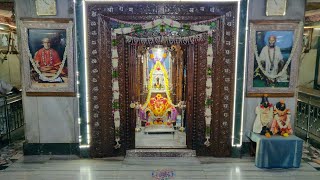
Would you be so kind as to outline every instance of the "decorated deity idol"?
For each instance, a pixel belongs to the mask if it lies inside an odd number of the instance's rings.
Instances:
[[[261,104],[257,106],[255,110],[256,114],[256,118],[253,127],[253,132],[263,134],[261,135],[266,135],[266,133],[269,133],[270,135],[270,129],[273,118],[273,106],[268,100],[268,96],[265,94],[262,98]]]
[[[271,127],[271,131],[275,134],[279,134],[283,136],[287,136],[292,134],[292,130],[290,121],[291,115],[290,110],[286,108],[286,105],[283,99],[281,99],[280,102],[277,103],[274,109],[274,117],[273,122]]]

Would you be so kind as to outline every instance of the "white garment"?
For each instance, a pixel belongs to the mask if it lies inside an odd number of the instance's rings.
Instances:
[[[273,118],[273,109],[272,107],[268,108],[261,108],[260,105],[258,105],[255,110],[256,112],[256,118],[253,127],[253,132],[258,133],[260,133],[263,127],[264,126],[268,126],[266,127],[270,128]]]
[[[265,71],[272,75],[276,75],[278,72],[278,65],[279,63],[283,58],[279,47],[275,46],[274,48],[269,48],[269,46],[265,46],[262,50],[260,54],[260,58],[262,62],[265,62]]]
[[[0,94],[5,94],[11,91],[13,87],[13,86],[8,83],[4,82],[6,81],[0,80]]]
[[[274,76],[278,74],[279,69],[278,69],[280,61],[283,60],[283,57],[279,47],[277,46],[273,47],[275,48],[270,48],[267,44],[262,50],[259,57],[262,62],[265,62],[265,71],[269,74]],[[278,82],[288,82],[288,75],[286,71],[283,75],[277,78]]]

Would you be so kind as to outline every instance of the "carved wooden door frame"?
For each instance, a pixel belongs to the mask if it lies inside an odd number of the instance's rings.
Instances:
[[[111,43],[110,18],[114,18],[119,20],[133,22],[146,22],[161,18],[170,18],[180,22],[197,22],[210,19],[217,17],[221,17],[216,34],[214,38],[214,48],[216,52],[214,59],[214,66],[212,76],[214,82],[213,95],[215,102],[212,108],[212,112],[211,135],[212,139],[211,146],[207,147],[204,144],[204,131],[205,127],[204,114],[204,104],[205,98],[204,92],[206,87],[204,82],[206,74],[205,66],[206,52],[202,50],[204,46],[200,45],[201,47],[188,48],[188,72],[193,71],[192,77],[188,81],[187,93],[192,98],[187,105],[187,121],[188,125],[187,130],[187,148],[198,150],[197,155],[230,156],[231,152],[232,116],[233,88],[235,64],[235,51],[236,17],[237,3],[232,2],[220,3],[200,3],[196,2],[190,3],[138,3],[134,4],[130,3],[116,3],[93,3],[89,4],[87,9],[88,49],[88,71],[90,114],[90,130],[92,139],[90,147],[90,153],[92,157],[99,157],[121,155],[125,155],[125,149],[134,149],[134,128],[135,124],[130,120],[130,116],[134,116],[132,110],[129,106],[131,102],[131,97],[134,93],[127,90],[133,87],[129,84],[130,72],[126,71],[132,61],[125,56],[126,52],[119,56],[119,77],[120,95],[121,135],[122,145],[120,149],[114,149],[114,123],[112,114],[112,86]],[[130,51],[124,45],[117,48],[119,52]],[[190,66],[194,66],[192,70]]]

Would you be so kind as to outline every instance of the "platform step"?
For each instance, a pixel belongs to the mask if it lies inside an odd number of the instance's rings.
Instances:
[[[126,155],[126,157],[194,157],[196,156],[196,152],[195,150],[185,149],[134,149],[132,150],[127,150]]]
[[[132,165],[151,166],[158,166],[156,167],[163,166],[176,166],[174,167],[181,166],[198,166],[201,164],[200,160],[196,157],[127,157],[123,159],[123,164]]]

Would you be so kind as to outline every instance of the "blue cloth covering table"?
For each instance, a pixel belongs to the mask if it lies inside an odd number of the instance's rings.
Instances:
[[[253,141],[257,143],[256,148],[255,165],[260,168],[299,168],[302,156],[303,140],[293,135],[286,137],[276,135],[269,138],[265,136],[252,132],[246,135]]]

